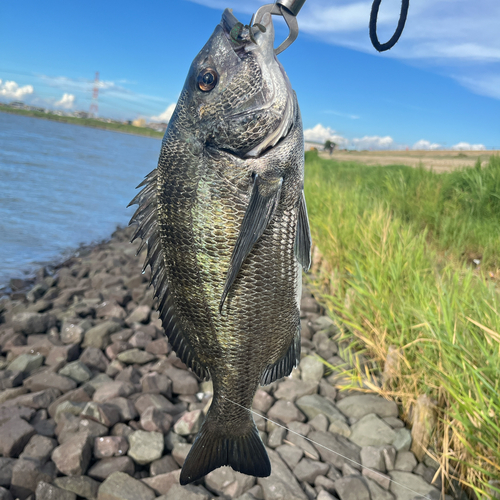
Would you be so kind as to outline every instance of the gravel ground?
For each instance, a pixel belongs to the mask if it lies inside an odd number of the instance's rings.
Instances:
[[[143,256],[135,257],[136,246],[129,244],[130,230],[118,230],[108,242],[84,250],[55,270],[51,277],[42,268],[34,281],[11,280],[12,294],[0,300],[0,500],[76,500],[137,500],[159,498],[163,500],[206,500],[214,498],[236,498],[240,500],[412,500],[423,496],[440,499],[440,479],[430,485],[438,466],[426,457],[420,463],[411,450],[411,432],[398,417],[398,405],[375,395],[337,391],[335,375],[327,375],[315,352],[335,365],[343,363],[335,339],[338,331],[308,290],[302,295],[302,361],[291,376],[258,390],[254,402],[254,418],[272,462],[272,476],[258,479],[240,474],[227,467],[216,469],[195,485],[179,486],[180,469],[211,400],[211,382],[200,383],[176,357],[163,335],[147,280],[140,272]]]

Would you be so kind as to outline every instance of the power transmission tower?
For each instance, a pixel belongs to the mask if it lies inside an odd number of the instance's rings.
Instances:
[[[95,77],[94,83],[92,100],[90,106],[89,112],[89,116],[96,118],[98,115],[98,104],[99,82],[99,72],[96,72]]]

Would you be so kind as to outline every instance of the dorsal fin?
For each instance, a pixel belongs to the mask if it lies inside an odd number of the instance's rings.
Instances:
[[[161,244],[157,221],[157,197],[156,193],[157,169],[150,173],[138,187],[144,187],[134,198],[128,206],[136,204],[139,206],[130,221],[129,225],[136,224],[137,228],[130,242],[139,238],[143,239],[137,254],[147,245],[147,254],[143,268],[143,272],[149,264],[151,268],[151,284],[155,291],[154,295],[158,300],[158,309],[164,330],[169,342],[179,358],[201,379],[210,378],[207,369],[202,365],[182,331],[180,323],[176,317],[173,298],[169,290],[163,250]]]

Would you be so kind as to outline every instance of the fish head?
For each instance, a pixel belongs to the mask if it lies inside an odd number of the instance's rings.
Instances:
[[[186,101],[191,131],[206,146],[229,152],[241,158],[258,156],[288,134],[293,124],[294,116],[294,94],[285,71],[274,54],[274,30],[271,14],[264,14],[261,24],[250,27],[240,24],[230,10],[226,9],[219,24],[208,41],[192,63],[183,91]]]

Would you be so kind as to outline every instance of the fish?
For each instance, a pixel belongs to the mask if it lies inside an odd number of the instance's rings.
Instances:
[[[158,165],[139,186],[141,190],[131,203],[139,205],[130,223],[138,225],[132,240],[143,239],[139,251],[147,247],[144,269],[151,266],[151,278],[160,318],[168,340],[176,354],[199,379],[213,381],[212,403],[182,467],[180,483],[184,485],[199,479],[215,469],[227,465],[242,473],[258,477],[270,476],[270,461],[250,411],[258,385],[266,385],[290,374],[300,359],[300,306],[302,269],[309,269],[311,258],[311,237],[303,189],[304,171],[304,144],[301,117],[296,95],[283,68],[273,51],[274,29],[271,14],[265,14],[258,26],[243,26],[227,8],[210,38],[193,61],[162,142]]]

